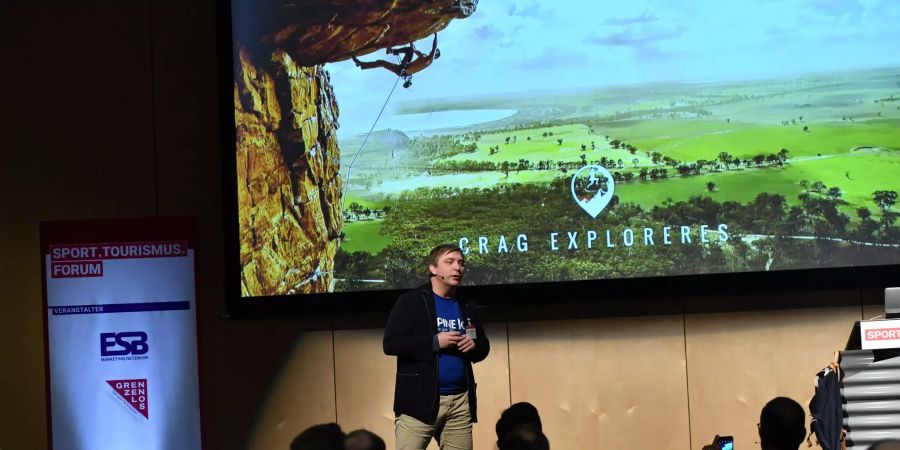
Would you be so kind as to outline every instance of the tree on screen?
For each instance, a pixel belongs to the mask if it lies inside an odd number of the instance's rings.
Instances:
[[[890,211],[896,202],[897,196],[897,191],[880,190],[873,192],[872,197],[877,206],[883,211]]]

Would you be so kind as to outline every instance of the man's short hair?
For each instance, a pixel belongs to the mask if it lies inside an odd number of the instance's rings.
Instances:
[[[532,424],[536,426],[538,430],[542,430],[542,423],[538,411],[535,406],[527,402],[520,402],[512,405],[503,411],[495,426],[498,445],[502,442],[505,437],[516,427],[526,424]]]
[[[547,438],[536,424],[530,423],[526,423],[511,430],[499,445],[499,450],[549,450],[549,442]]]
[[[347,434],[345,441],[346,450],[385,450],[386,446],[384,441],[379,436],[372,432],[364,429],[358,429]]]
[[[442,244],[433,248],[429,254],[428,259],[428,266],[437,266],[440,258],[447,253],[456,252],[463,254],[463,252],[460,247],[454,244]]]
[[[299,434],[290,444],[290,450],[344,450],[344,440],[345,436],[339,425],[335,423],[330,423],[311,426]]]
[[[804,408],[795,401],[786,397],[777,397],[768,402],[761,411],[760,417],[759,434],[763,449],[797,449],[803,441],[806,435],[805,416]]]

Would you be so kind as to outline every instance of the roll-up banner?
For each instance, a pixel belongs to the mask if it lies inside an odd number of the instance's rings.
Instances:
[[[195,285],[195,222],[187,218],[151,218],[141,219],[47,222],[41,223],[41,252],[45,314],[45,359],[50,442],[53,449],[108,449],[127,450],[201,449]]]

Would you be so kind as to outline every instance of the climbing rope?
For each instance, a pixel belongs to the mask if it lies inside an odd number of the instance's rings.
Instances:
[[[347,168],[347,174],[344,186],[344,191],[342,194],[342,201],[346,196],[346,191],[350,183],[351,172],[354,164],[360,154],[365,146],[369,138],[381,117],[389,101],[392,96],[401,77],[397,77],[394,84],[370,129],[366,135],[362,143]]]

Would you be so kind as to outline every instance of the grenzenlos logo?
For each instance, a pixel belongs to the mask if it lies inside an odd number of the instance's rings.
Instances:
[[[124,380],[106,380],[107,384],[111,387],[120,401],[134,412],[149,420],[149,404],[148,383],[147,379],[128,379]]]

